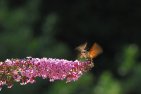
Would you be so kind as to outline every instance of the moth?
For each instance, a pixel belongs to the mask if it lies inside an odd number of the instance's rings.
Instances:
[[[79,52],[78,58],[79,57],[81,59],[83,59],[88,60],[92,62],[94,58],[95,58],[100,54],[103,52],[103,51],[100,45],[96,43],[93,43],[93,44],[89,50],[87,50],[87,43],[83,43],[85,44],[82,44],[76,48]]]

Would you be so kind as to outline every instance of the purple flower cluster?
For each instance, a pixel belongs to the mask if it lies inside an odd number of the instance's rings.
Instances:
[[[36,77],[41,77],[44,79],[48,78],[50,82],[51,81],[58,80],[62,80],[66,79],[66,82],[74,81],[78,79],[82,74],[84,72],[88,70],[93,67],[92,63],[90,61],[86,61],[82,62],[77,60],[73,61],[69,61],[64,59],[60,59],[44,58],[34,58],[28,57],[24,59],[8,59],[3,62],[0,62],[0,89],[1,89],[3,85],[7,85],[9,89],[10,88],[12,87],[14,82],[20,82],[21,85],[24,85],[28,83],[34,83]]]

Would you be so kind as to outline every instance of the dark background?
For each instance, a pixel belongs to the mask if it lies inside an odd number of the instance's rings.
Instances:
[[[40,58],[43,57],[58,58],[62,58],[70,60],[75,60],[77,55],[75,48],[79,45],[85,42],[88,42],[88,49],[95,41],[102,46],[103,50],[103,54],[94,59],[95,67],[87,73],[84,74],[78,81],[66,84],[65,81],[61,81],[49,82],[48,80],[44,80],[40,78],[37,78],[37,82],[34,84],[30,84],[23,86],[19,85],[19,83],[15,83],[11,89],[7,89],[5,85],[0,93],[1,94],[65,94],[128,94],[141,94],[141,62],[140,64],[141,58],[140,50],[141,42],[141,0],[0,0],[0,60],[3,61],[9,58],[24,58],[28,56],[36,57]]]

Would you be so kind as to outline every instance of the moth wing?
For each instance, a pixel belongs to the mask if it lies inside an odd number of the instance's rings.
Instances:
[[[75,50],[81,51],[79,52],[85,51],[87,44],[87,42],[84,43],[79,46],[75,48],[77,49]]]
[[[90,49],[89,52],[89,56],[90,58],[94,58],[103,52],[102,48],[101,47],[101,46],[96,43],[94,43]]]
[[[77,47],[76,48],[77,51],[79,51],[77,57],[80,58],[86,58],[86,53],[87,51],[86,50],[87,42],[86,42],[82,44]]]

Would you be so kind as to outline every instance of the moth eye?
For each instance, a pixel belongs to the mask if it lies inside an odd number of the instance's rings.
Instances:
[[[82,53],[86,53],[85,49],[83,52],[82,50]]]

